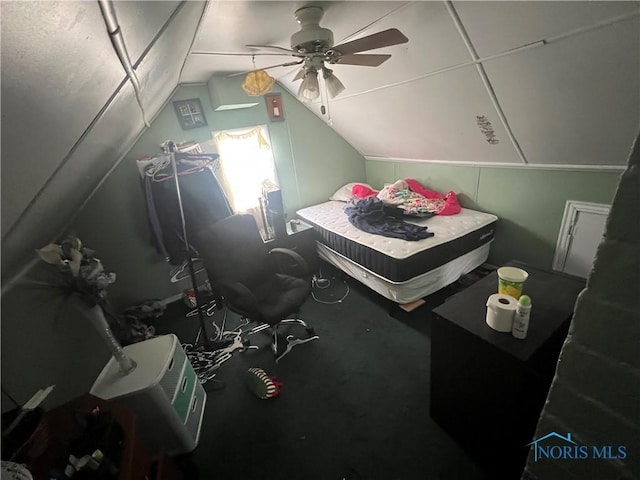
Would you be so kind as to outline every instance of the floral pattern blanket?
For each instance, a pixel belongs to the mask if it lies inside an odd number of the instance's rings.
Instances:
[[[377,197],[384,203],[394,205],[403,210],[405,214],[412,215],[418,215],[428,213],[434,214],[444,209],[444,199],[430,199],[423,196],[406,188],[400,189],[394,186],[386,186],[378,193]]]
[[[384,203],[388,205],[393,205],[403,210],[405,214],[418,216],[431,214],[444,215],[451,215],[459,213],[461,208],[458,202],[456,195],[453,191],[443,194],[429,190],[424,187],[418,182],[412,179],[399,180],[390,185],[386,185],[383,189],[378,192],[372,191],[366,192],[353,190],[356,196],[363,197],[375,195]]]

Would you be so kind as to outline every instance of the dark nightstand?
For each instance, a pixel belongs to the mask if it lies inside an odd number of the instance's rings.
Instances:
[[[302,220],[298,220],[296,224],[292,220],[286,223],[287,238],[281,238],[265,241],[270,249],[278,247],[288,248],[293,250],[300,254],[306,261],[311,274],[319,269],[319,264],[316,247],[315,232],[312,226]]]
[[[523,469],[528,449],[525,445],[531,441],[554,374],[559,353],[567,333],[577,296],[585,285],[584,280],[559,273],[539,269],[516,262],[511,262],[529,272],[529,277],[525,285],[525,293],[532,298],[532,308],[527,339],[519,340],[506,333],[497,332],[486,324],[486,301],[490,295],[497,292],[497,274],[491,274],[449,299],[434,310],[431,339],[431,417],[492,472],[496,478],[518,479]]]

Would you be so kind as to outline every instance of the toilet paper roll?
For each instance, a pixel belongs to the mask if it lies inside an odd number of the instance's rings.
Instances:
[[[517,305],[517,301],[511,296],[504,294],[493,294],[488,299],[486,304],[487,308],[486,319],[486,323],[492,328],[501,332],[511,332]]]

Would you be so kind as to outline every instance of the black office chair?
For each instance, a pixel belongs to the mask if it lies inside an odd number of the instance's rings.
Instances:
[[[198,250],[213,288],[220,293],[227,308],[247,319],[259,324],[247,332],[247,335],[272,327],[272,349],[278,361],[296,345],[318,339],[312,328],[299,318],[287,318],[297,313],[311,292],[311,276],[305,261],[300,255],[290,249],[282,248],[269,249],[260,235],[254,216],[248,215],[232,215],[205,228],[198,235]],[[278,327],[284,324],[297,324],[303,326],[310,336],[302,341],[288,334],[286,352],[278,352]]]

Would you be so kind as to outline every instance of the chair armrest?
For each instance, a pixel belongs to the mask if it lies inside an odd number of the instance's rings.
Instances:
[[[254,316],[258,310],[258,302],[254,294],[250,291],[248,287],[239,282],[226,282],[218,282],[216,286],[219,287],[221,294],[225,300],[233,310],[237,310],[240,313],[247,316]]]
[[[293,250],[286,248],[274,248],[269,251],[270,255],[274,253],[283,256],[291,261],[286,266],[276,258],[276,263],[281,273],[286,273],[297,277],[306,279],[310,277],[309,268],[303,257]],[[291,271],[284,271],[289,269]]]

